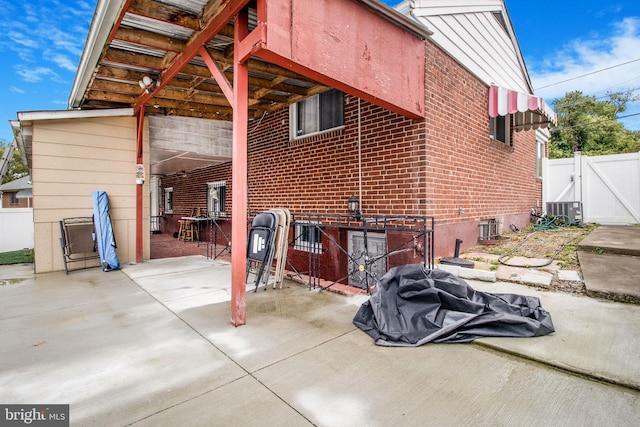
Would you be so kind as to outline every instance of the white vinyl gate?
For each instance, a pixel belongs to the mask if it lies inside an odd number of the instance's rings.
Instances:
[[[21,250],[27,248],[32,249],[34,246],[34,233],[33,208],[5,208],[0,210],[0,252],[4,252]]]
[[[543,164],[543,197],[544,205],[548,202],[581,201],[583,205],[583,211],[582,215],[584,223],[594,223],[616,225],[640,223],[640,153],[636,153],[589,157],[576,153],[575,158],[563,159],[545,160]]]

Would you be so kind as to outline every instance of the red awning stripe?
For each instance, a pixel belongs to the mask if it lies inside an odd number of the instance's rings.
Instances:
[[[489,88],[489,116],[492,117],[504,116],[508,114],[514,114],[518,115],[516,122],[519,126],[516,130],[545,127],[557,124],[557,120],[556,113],[546,104],[542,98],[501,87],[491,85]]]

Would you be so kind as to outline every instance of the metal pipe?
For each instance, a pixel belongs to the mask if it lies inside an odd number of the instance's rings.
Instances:
[[[363,211],[362,186],[362,153],[361,144],[362,140],[361,125],[361,101],[358,97],[358,185],[360,213],[361,215]]]
[[[460,245],[464,242],[460,239],[456,239],[455,244],[455,248],[454,257],[458,258],[459,257],[460,249]]]

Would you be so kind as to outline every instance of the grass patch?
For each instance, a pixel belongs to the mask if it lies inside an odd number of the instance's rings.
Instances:
[[[25,263],[34,263],[34,254],[32,249],[25,249],[23,250],[13,251],[0,253],[0,265],[7,265]]]

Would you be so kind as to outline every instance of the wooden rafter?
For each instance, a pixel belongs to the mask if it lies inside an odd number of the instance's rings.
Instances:
[[[229,103],[224,99],[223,91],[207,66],[197,53],[199,43],[205,46],[211,60],[215,62],[227,82],[233,81],[234,29],[230,22],[233,12],[242,8],[247,1],[211,0],[198,15],[178,7],[150,0],[131,0],[123,14],[125,25],[119,20],[120,25],[112,31],[112,38],[104,50],[84,97],[83,105],[88,108],[148,105],[147,114],[171,112],[192,117],[206,117],[230,119]],[[248,98],[249,116],[276,110],[315,94],[325,91],[329,88],[288,69],[256,58],[249,58],[247,64],[249,71],[249,87]],[[138,84],[146,75],[160,80],[160,88],[153,88],[153,94],[148,94]],[[140,17],[146,22],[158,22],[157,32],[147,24],[144,28],[135,28],[135,17]],[[166,28],[176,27],[176,33],[192,32],[190,38],[186,40],[166,33]],[[214,24],[219,31],[213,31],[210,26]]]

